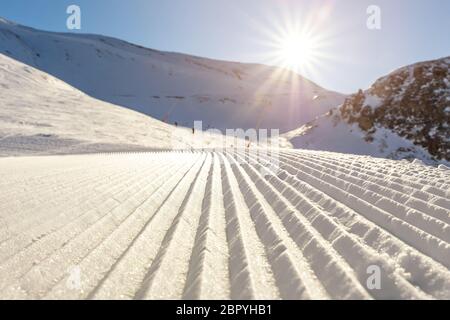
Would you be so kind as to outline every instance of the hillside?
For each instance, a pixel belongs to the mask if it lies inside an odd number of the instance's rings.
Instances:
[[[223,147],[227,142],[222,135],[197,133],[193,135],[190,129],[178,128],[164,123],[137,112],[92,98],[61,81],[47,74],[0,54],[0,156],[48,154],[61,154],[158,149],[171,149],[199,147],[205,148],[218,146]]]
[[[429,163],[449,163],[450,156],[450,57],[442,59],[414,64],[397,70],[390,74],[376,81],[368,90],[359,92],[347,98],[344,104],[296,130],[290,132],[285,136],[298,148],[305,148],[370,155],[395,159],[419,159]]]
[[[344,95],[328,91],[292,72],[283,69],[261,65],[220,61],[174,53],[156,51],[105,36],[55,33],[41,31],[15,24],[0,18],[0,52],[19,61],[48,73],[77,88],[92,97],[144,113],[158,119],[191,127],[194,120],[203,120],[204,127],[227,128],[276,128],[283,132],[294,129],[343,102]]]

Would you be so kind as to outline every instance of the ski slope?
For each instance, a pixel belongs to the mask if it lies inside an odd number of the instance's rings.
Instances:
[[[217,133],[208,132],[192,134],[191,128],[176,127],[134,111],[95,99],[52,76],[0,54],[0,156],[10,156],[88,153],[122,151],[138,151],[160,149],[186,149],[202,147],[226,147],[228,143],[236,145],[237,140]],[[279,138],[279,145],[288,144],[285,139]]]
[[[197,151],[132,153],[8,158],[0,158],[0,299],[320,299],[450,299],[450,171],[446,167],[434,168],[414,163],[324,152],[287,150],[255,161],[254,156],[238,151]],[[370,266],[381,269],[381,287],[373,290],[367,286]],[[279,159],[279,169],[270,173],[265,161]]]

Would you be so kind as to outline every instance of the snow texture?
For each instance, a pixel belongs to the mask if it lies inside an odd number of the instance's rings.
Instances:
[[[271,158],[263,157],[258,160],[242,151],[184,151],[11,158],[0,158],[0,298],[5,299],[404,299],[450,299],[450,171],[406,162],[315,151],[280,151],[280,167],[269,175],[262,175],[261,170]],[[380,289],[367,286],[373,266],[380,269]]]

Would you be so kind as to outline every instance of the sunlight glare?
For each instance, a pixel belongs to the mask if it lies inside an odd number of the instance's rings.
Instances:
[[[309,64],[314,57],[315,53],[315,47],[313,39],[307,36],[300,34],[291,34],[293,35],[288,35],[281,39],[279,46],[279,58],[284,65],[294,70],[297,70],[301,67]]]

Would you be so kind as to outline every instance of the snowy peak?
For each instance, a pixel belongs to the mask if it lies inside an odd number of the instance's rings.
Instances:
[[[419,158],[429,162],[435,162],[450,161],[450,57],[437,60],[422,62],[399,69],[386,76],[379,79],[369,89],[364,92],[362,90],[346,99],[343,105],[303,127],[288,134],[295,146],[300,147],[382,156],[396,159],[407,158]],[[333,145],[326,139],[341,140]],[[325,132],[327,136],[319,137]]]
[[[6,55],[52,75],[96,98],[141,112],[164,121],[190,126],[196,120],[202,120],[205,127],[228,128],[277,128],[283,131],[291,130],[340,104],[344,101],[344,96],[324,89],[293,72],[278,68],[255,64],[248,64],[214,60],[181,54],[156,51],[113,38],[101,36],[45,32],[0,21],[0,52]]]

